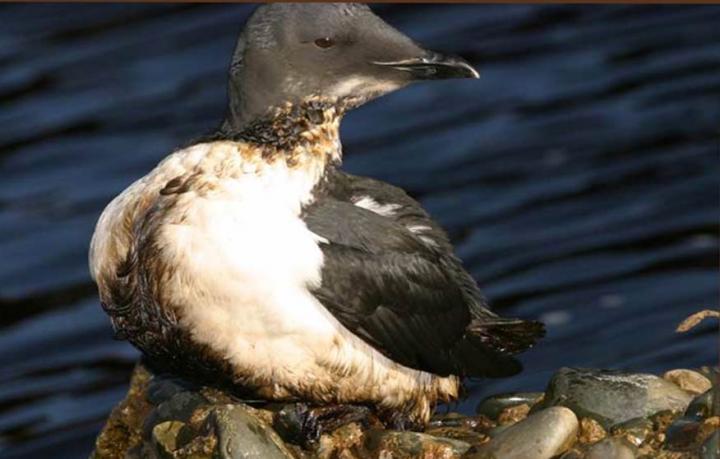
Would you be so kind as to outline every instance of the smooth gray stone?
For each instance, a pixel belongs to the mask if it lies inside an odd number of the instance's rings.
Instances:
[[[218,457],[222,459],[289,459],[293,458],[292,454],[287,450],[279,436],[242,405],[225,405],[225,406],[214,409],[211,415],[211,422],[215,431],[218,441],[217,447]]]
[[[568,449],[573,442],[579,426],[577,418],[572,411],[564,407],[552,407],[537,412],[502,431],[488,443],[480,448],[476,455],[470,456],[474,459],[549,459],[562,453]]]
[[[541,392],[535,392],[531,393],[509,393],[494,395],[483,399],[478,405],[475,413],[487,416],[492,419],[496,419],[505,408],[522,404],[534,405],[544,394]]]
[[[648,374],[631,374],[614,371],[590,369],[562,368],[556,373],[548,384],[544,406],[565,406],[571,409],[580,417],[590,417],[601,423],[606,430],[614,425],[634,418],[649,416],[662,410],[684,411],[692,400],[690,395],[675,385],[657,376]]]
[[[653,432],[653,422],[646,418],[635,418],[615,425],[612,429],[612,434],[620,433],[624,434],[635,446],[639,446],[646,441]]]
[[[613,438],[607,438],[593,445],[588,451],[584,459],[635,459],[636,456],[631,446],[621,439]]]
[[[700,450],[700,459],[720,459],[720,431],[717,431],[713,434],[705,441]]]

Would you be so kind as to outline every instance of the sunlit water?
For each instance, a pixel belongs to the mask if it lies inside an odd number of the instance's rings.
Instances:
[[[688,335],[676,335],[673,328],[685,316],[703,307],[717,307],[720,90],[720,8],[716,6],[383,6],[376,8],[390,22],[427,45],[466,56],[481,69],[481,80],[425,83],[384,98],[348,116],[343,127],[347,170],[397,183],[415,195],[450,232],[459,253],[496,308],[505,314],[545,320],[549,332],[542,344],[522,357],[527,370],[515,378],[473,383],[469,399],[455,408],[469,413],[485,394],[509,390],[541,390],[550,374],[560,366],[597,366],[652,371],[714,363],[717,357],[717,332],[709,322]],[[88,241],[99,212],[111,198],[177,146],[215,126],[223,113],[226,65],[248,6],[102,5],[2,5],[0,11],[0,323],[0,454],[4,457],[85,457],[107,412],[122,397],[137,352],[127,344],[112,340],[108,321],[100,309],[85,263]]]

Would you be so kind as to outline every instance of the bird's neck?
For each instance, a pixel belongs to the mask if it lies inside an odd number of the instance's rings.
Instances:
[[[339,127],[346,108],[334,100],[313,97],[296,103],[288,102],[280,106],[269,109],[266,113],[238,126],[229,119],[224,122],[220,132],[222,138],[251,143],[266,151],[268,156],[285,155],[290,162],[301,157],[322,157],[331,164],[338,164],[342,158],[342,149],[340,141]]]

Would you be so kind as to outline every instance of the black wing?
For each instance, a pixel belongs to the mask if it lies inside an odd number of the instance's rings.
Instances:
[[[404,230],[423,228],[421,231],[414,233],[414,239],[425,245],[419,249],[431,252],[445,260],[445,266],[464,293],[465,301],[474,318],[496,317],[488,308],[486,301],[475,281],[464,269],[459,259],[455,256],[453,248],[446,233],[438,223],[434,221],[421,205],[400,188],[375,179],[349,174],[334,168],[329,174],[323,194],[327,197],[343,202],[356,203],[368,197],[381,206],[390,206],[394,209],[391,214],[384,217],[402,226]]]
[[[336,180],[313,205],[306,209],[303,216],[309,228],[328,242],[321,244],[325,261],[322,274],[322,285],[313,292],[322,304],[347,328],[391,359],[406,366],[442,375],[454,374],[472,376],[503,376],[513,374],[520,370],[519,362],[504,353],[515,351],[521,340],[488,331],[499,326],[501,332],[507,323],[514,327],[527,322],[502,319],[480,306],[481,299],[473,282],[448,250],[450,246],[440,229],[443,239],[429,243],[407,227],[406,221],[381,215],[353,204],[351,195],[360,188],[346,185],[354,184]],[[419,205],[411,200],[416,208],[409,211],[436,227]],[[403,196],[397,195],[392,202],[398,205]],[[379,203],[382,197],[375,193],[374,197]]]

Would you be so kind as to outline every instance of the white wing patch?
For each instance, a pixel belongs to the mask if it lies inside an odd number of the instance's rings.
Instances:
[[[419,238],[429,246],[437,247],[437,242],[430,237],[420,234],[426,231],[430,231],[432,228],[426,225],[410,225],[406,227],[412,232],[418,235]]]
[[[417,234],[422,232],[431,230],[432,228],[428,226],[424,225],[411,225],[406,227],[412,232]]]
[[[381,204],[369,196],[357,196],[352,198],[354,205],[371,211],[385,217],[390,217],[394,216],[397,210],[403,206],[393,203]],[[431,226],[423,225],[410,225],[406,226],[408,230],[418,235],[419,238],[425,243],[430,246],[437,247],[437,242],[429,236],[423,235],[421,233],[432,230]]]
[[[364,196],[360,197],[354,197],[353,199],[354,205],[369,210],[378,214],[382,216],[389,217],[394,215],[397,210],[401,207],[401,205],[392,203],[388,204],[381,204],[376,201],[372,198],[368,196]]]

